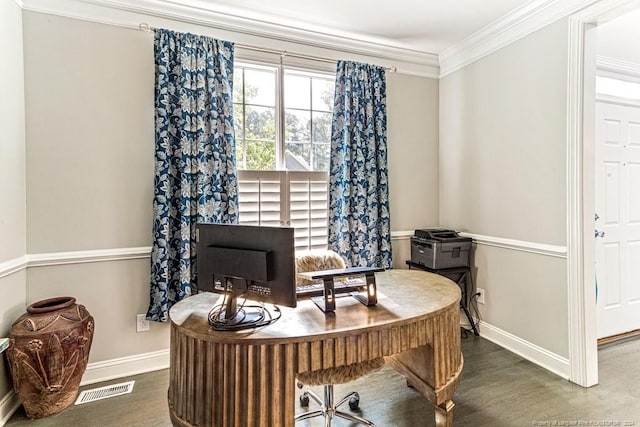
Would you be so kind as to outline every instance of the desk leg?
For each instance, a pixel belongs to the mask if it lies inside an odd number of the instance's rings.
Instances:
[[[444,403],[438,406],[435,406],[435,415],[436,427],[453,427],[453,409],[455,405],[450,399]]]
[[[385,361],[405,377],[409,384],[435,405],[436,427],[453,427],[453,413],[454,403],[451,401],[460,382],[463,365],[463,359],[460,347],[459,318],[459,310],[457,305],[451,307],[449,311],[425,326],[430,330],[435,332],[432,343],[385,357]]]
[[[433,361],[434,354],[431,346],[423,346],[406,352],[390,356],[385,359],[392,367],[406,378],[407,384],[415,389],[435,405],[435,418],[437,427],[453,427],[453,413],[454,403],[451,399],[459,383],[463,363],[461,358],[455,358],[448,363],[439,366]],[[445,377],[448,381],[436,381],[438,377]]]

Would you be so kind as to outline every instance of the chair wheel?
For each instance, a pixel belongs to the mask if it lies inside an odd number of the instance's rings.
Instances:
[[[359,408],[359,400],[360,402],[359,394],[356,393],[356,394],[349,399],[349,406],[352,411],[358,410]]]
[[[299,397],[300,405],[305,408],[309,406],[309,397],[307,393],[305,392]]]

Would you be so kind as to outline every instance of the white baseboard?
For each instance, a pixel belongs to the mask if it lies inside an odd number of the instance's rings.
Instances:
[[[17,394],[10,390],[0,401],[0,427],[4,426],[8,421],[13,414],[19,407],[21,403],[19,399]]]
[[[540,366],[565,379],[570,377],[569,360],[507,332],[485,322],[481,321],[479,328],[480,336],[518,355],[531,362]]]
[[[89,363],[85,372],[82,378],[81,385],[86,385],[139,374],[164,369],[168,369],[170,360],[169,349],[159,351],[130,356],[93,363]]]
[[[81,382],[81,386],[110,380],[169,368],[169,349],[98,362],[88,364],[87,368],[84,374]],[[21,404],[17,394],[11,391],[0,400],[0,427],[4,426]]]

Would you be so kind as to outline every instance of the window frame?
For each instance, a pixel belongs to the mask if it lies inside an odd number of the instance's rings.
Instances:
[[[328,230],[326,226],[322,244],[317,244],[317,226],[314,227],[314,216],[313,211],[319,209],[312,206],[313,193],[320,193],[312,190],[312,183],[316,185],[324,185],[326,220],[328,227],[329,216],[329,171],[314,171],[286,170],[286,147],[285,97],[284,86],[286,72],[314,77],[326,78],[335,80],[335,69],[330,72],[328,67],[317,67],[284,64],[281,57],[279,62],[246,58],[237,59],[236,65],[245,69],[263,69],[274,70],[275,74],[275,145],[276,163],[274,169],[242,169],[238,167],[238,183],[249,182],[258,183],[257,210],[250,211],[257,216],[257,225],[262,225],[261,192],[260,181],[279,182],[280,217],[279,226],[290,226],[295,229],[296,243],[296,250],[322,249],[327,247],[328,241]],[[295,227],[291,215],[291,186],[294,181],[298,183],[306,180],[309,184],[309,192],[308,223],[307,227]],[[310,133],[309,140],[310,150],[314,148],[313,127],[313,93],[310,87],[310,104],[309,108],[310,120]],[[256,224],[254,220],[242,221],[242,206],[244,202],[241,199],[238,208],[240,223]],[[244,113],[246,106],[245,98],[243,93],[242,105],[243,109],[243,127],[246,124]],[[306,238],[307,245],[298,244]],[[269,225],[273,225],[274,220],[267,220]],[[301,236],[303,228],[307,236]],[[255,199],[245,203],[256,203]],[[326,113],[331,111],[317,110]],[[246,132],[242,136],[245,142],[245,136]],[[243,92],[245,83],[243,79]]]
[[[285,119],[286,109],[286,105],[284,105],[285,93],[284,83],[287,72],[297,73],[312,78],[324,78],[335,80],[335,70],[331,72],[321,68],[323,67],[313,68],[308,66],[290,65],[286,65],[281,59],[278,63],[270,62],[266,60],[239,59],[234,66],[234,76],[236,73],[235,66],[239,67],[260,70],[273,70],[275,74],[275,157],[276,164],[274,169],[263,169],[266,170],[287,171],[285,154],[286,152],[286,123]],[[310,93],[310,105],[309,110],[305,110],[297,108],[289,108],[293,110],[306,111],[310,112],[310,135],[308,143],[312,152],[314,145],[313,130],[313,112],[328,113],[332,113],[332,109],[328,111],[324,110],[313,110],[312,93]],[[246,126],[245,113],[246,103],[244,97],[244,80],[243,83],[243,126]],[[238,172],[243,171],[249,171],[254,169],[242,169],[238,166]],[[246,141],[245,136],[246,132],[245,130],[242,140]],[[326,172],[324,171],[312,171],[315,172]],[[330,148],[330,139],[328,144]],[[237,104],[234,100],[234,105]]]

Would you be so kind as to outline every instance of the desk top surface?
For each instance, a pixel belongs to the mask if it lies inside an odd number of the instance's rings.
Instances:
[[[336,299],[336,309],[334,313],[324,313],[309,299],[299,300],[296,308],[281,307],[282,317],[271,325],[254,330],[231,332],[222,332],[214,331],[209,327],[207,319],[208,312],[219,300],[222,296],[212,293],[203,293],[192,296],[174,305],[170,311],[170,320],[173,327],[179,328],[182,333],[204,341],[223,343],[241,343],[245,345],[258,344],[302,342],[361,333],[365,329],[373,331],[393,328],[436,316],[453,306],[457,308],[460,298],[460,289],[454,282],[442,276],[419,270],[389,270],[375,274],[378,291],[378,305],[367,307],[350,296],[343,296]],[[271,311],[273,306],[267,305]]]

